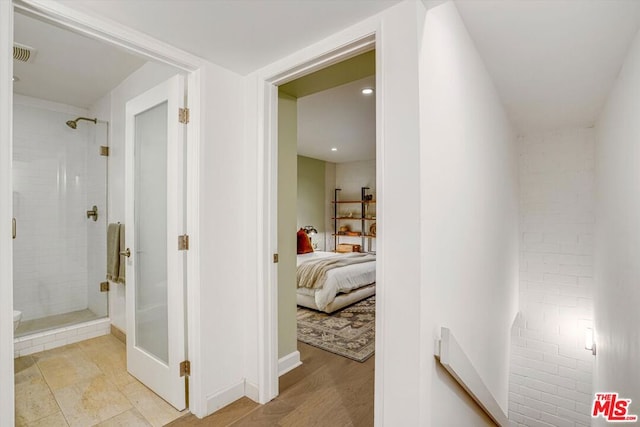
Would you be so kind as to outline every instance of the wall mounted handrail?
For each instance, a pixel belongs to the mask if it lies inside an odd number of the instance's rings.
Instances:
[[[437,342],[435,356],[441,364],[485,412],[498,426],[505,427],[509,425],[508,417],[484,382],[475,368],[459,344],[455,339],[448,328],[441,327],[441,339]]]

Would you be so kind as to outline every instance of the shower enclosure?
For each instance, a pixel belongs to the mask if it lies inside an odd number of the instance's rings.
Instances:
[[[108,146],[108,124],[100,121],[78,120],[79,112],[60,105],[17,95],[14,104],[13,188],[13,205],[16,228],[14,243],[14,309],[22,311],[22,321],[15,334],[16,337],[105,317],[108,312],[107,292],[101,292],[100,283],[105,281],[106,269],[107,183],[107,153],[101,147]]]

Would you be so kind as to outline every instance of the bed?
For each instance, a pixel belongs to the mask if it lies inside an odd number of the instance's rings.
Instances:
[[[297,297],[297,305],[328,313],[333,312],[375,294],[376,267],[375,254],[344,254],[329,252],[316,251],[309,253],[297,255],[298,278]],[[318,288],[315,281],[312,285],[300,275],[302,269],[314,268],[313,263],[336,263],[335,268],[326,269],[326,275],[321,273],[316,276],[322,276],[324,282]],[[345,261],[350,258],[357,258],[357,260]],[[339,265],[346,263],[349,265]]]

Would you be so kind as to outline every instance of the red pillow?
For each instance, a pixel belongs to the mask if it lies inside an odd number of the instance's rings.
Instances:
[[[314,250],[310,239],[306,232],[301,228],[297,233],[297,254],[304,254],[314,252]]]

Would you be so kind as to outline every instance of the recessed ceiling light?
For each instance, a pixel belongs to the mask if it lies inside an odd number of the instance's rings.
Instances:
[[[13,82],[18,82],[20,81],[19,77],[15,76],[13,76],[12,79]]]
[[[336,147],[332,147],[331,150],[331,151],[335,151],[334,152],[338,150]]]
[[[366,95],[370,95],[373,94],[374,90],[373,88],[369,87],[365,88],[364,88],[361,90],[362,94]]]

